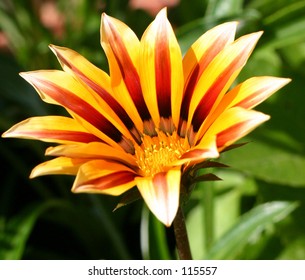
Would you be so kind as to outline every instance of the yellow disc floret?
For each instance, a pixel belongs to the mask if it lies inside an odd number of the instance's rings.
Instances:
[[[171,135],[165,133],[161,131],[159,131],[157,136],[152,137],[145,134],[142,138],[142,144],[136,147],[135,152],[139,168],[143,176],[152,176],[159,172],[167,171],[180,157],[184,153],[190,148],[187,142],[186,144],[185,138],[182,138],[175,133],[175,132]]]

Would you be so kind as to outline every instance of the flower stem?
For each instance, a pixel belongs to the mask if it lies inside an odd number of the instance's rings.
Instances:
[[[175,218],[173,222],[174,232],[176,241],[176,245],[179,257],[182,260],[191,260],[192,258],[187,232],[184,215],[182,211],[181,206],[179,206],[176,217]]]

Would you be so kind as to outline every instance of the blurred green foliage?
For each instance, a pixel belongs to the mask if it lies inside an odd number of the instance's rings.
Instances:
[[[305,259],[305,124],[304,96],[305,74],[305,1],[267,0],[181,0],[179,5],[168,10],[168,16],[175,29],[183,52],[204,32],[219,23],[232,20],[239,20],[238,36],[263,29],[264,34],[248,63],[238,78],[238,83],[252,76],[270,75],[293,78],[291,83],[264,103],[257,109],[273,116],[270,120],[241,141],[249,144],[223,154],[219,160],[231,167],[211,170],[224,181],[204,182],[197,185],[185,209],[189,235],[194,259]],[[86,194],[74,195],[69,192],[74,179],[67,176],[50,176],[29,180],[28,177],[32,168],[46,159],[43,155],[47,144],[34,141],[0,139],[1,173],[0,202],[0,259],[176,259],[172,230],[164,228],[139,201],[112,212],[118,202],[119,198]],[[0,127],[2,133],[15,123],[34,115],[65,114],[61,108],[44,104],[32,88],[18,76],[18,72],[39,69],[59,68],[57,61],[47,46],[51,43],[72,48],[103,69],[107,69],[107,62],[99,43],[100,13],[105,12],[124,21],[140,36],[152,19],[151,15],[141,10],[131,10],[127,0],[91,1],[79,0],[71,1],[55,0],[57,10],[64,17],[60,30],[54,30],[42,22],[40,11],[41,5],[47,1],[3,0],[0,4],[0,32],[5,35],[7,42],[0,50]]]

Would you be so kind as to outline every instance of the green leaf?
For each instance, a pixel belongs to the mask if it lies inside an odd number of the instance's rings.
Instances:
[[[238,222],[225,234],[216,242],[206,256],[206,259],[234,259],[252,239],[256,239],[260,237],[261,233],[269,226],[282,220],[292,212],[299,205],[295,202],[275,201],[257,206],[242,216]]]
[[[242,10],[243,0],[229,0],[225,1],[219,0],[209,0],[208,3],[207,11],[206,12],[206,16],[210,16],[215,18],[226,17],[230,15],[235,15],[241,11]]]
[[[256,178],[269,182],[285,185],[296,187],[305,187],[305,178],[304,174],[305,166],[305,157],[296,151],[289,149],[288,142],[286,146],[284,146],[284,142],[280,141],[281,137],[286,137],[285,135],[280,133],[269,130],[265,135],[266,135],[265,139],[254,139],[254,141],[248,145],[223,156],[222,160],[233,168],[241,171]],[[271,138],[275,137],[278,136],[273,142]],[[290,138],[291,145],[294,141]],[[295,143],[296,148],[299,143]]]
[[[303,16],[305,11],[305,1],[296,1],[298,2],[291,1],[291,2],[284,6],[280,9],[274,10],[276,11],[264,19],[264,23],[268,25],[274,24],[275,25],[284,24],[288,24],[292,21]]]
[[[186,220],[188,233],[192,254],[194,259],[203,259],[210,246],[210,242],[216,239],[232,226],[237,219],[239,214],[239,207],[240,193],[239,188],[233,188],[219,194],[209,195],[212,187],[216,187],[225,183],[225,181],[217,181],[213,182],[206,182],[200,187],[196,188],[192,196],[192,199],[196,198],[199,202],[188,211]],[[214,199],[214,202],[210,201]]]
[[[25,209],[18,215],[15,216],[6,222],[2,219],[0,230],[0,259],[11,260],[17,260],[22,258],[25,248],[26,243],[33,229],[38,218],[47,210],[53,207],[61,207],[65,205],[65,204],[58,201],[51,201],[46,203],[37,205],[32,205]]]
[[[171,259],[170,251],[169,251],[166,234],[166,229],[164,225],[149,211],[145,204],[143,206],[141,224],[141,229],[140,233],[141,237],[141,248],[143,259],[149,260],[166,260]]]

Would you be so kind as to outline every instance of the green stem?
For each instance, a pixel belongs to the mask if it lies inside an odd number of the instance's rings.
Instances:
[[[213,183],[212,184],[211,182],[203,186],[203,197],[204,217],[204,222],[205,230],[204,228],[205,234],[205,244],[206,250],[210,249],[214,240],[214,196]]]
[[[191,260],[192,258],[189,242],[188,238],[187,233],[184,215],[182,211],[181,206],[179,206],[176,217],[175,218],[173,224],[176,242],[176,245],[179,257],[182,260]]]

